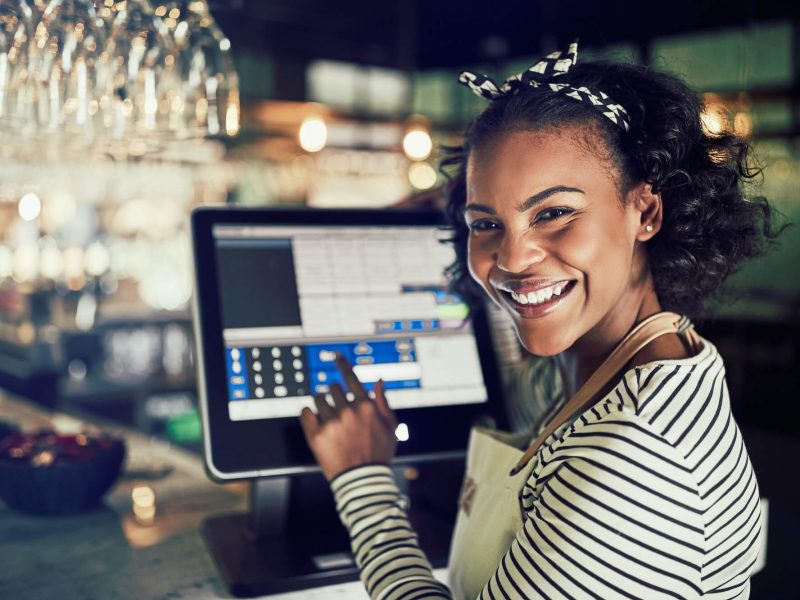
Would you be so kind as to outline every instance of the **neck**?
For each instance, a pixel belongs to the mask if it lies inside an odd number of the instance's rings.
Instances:
[[[648,276],[644,285],[637,289],[629,291],[613,311],[608,314],[594,327],[567,349],[556,357],[564,383],[567,397],[572,397],[605,360],[633,327],[647,317],[662,311],[652,283],[652,278]],[[617,382],[609,382],[610,388]]]

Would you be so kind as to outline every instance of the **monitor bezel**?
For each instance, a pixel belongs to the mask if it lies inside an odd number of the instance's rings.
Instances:
[[[194,274],[193,319],[196,344],[196,363],[198,379],[198,395],[203,435],[204,463],[209,477],[218,482],[266,477],[286,476],[320,471],[308,450],[303,459],[280,465],[269,461],[268,440],[280,442],[287,434],[293,441],[302,430],[298,419],[264,419],[249,421],[230,421],[227,417],[227,383],[223,357],[224,352],[213,229],[216,225],[346,226],[444,226],[444,217],[440,211],[412,209],[335,209],[264,207],[216,207],[202,206],[194,209],[190,216]],[[481,404],[401,410],[408,419],[413,415],[419,423],[421,411],[433,418],[437,412],[447,412],[448,423],[457,423],[460,431],[443,433],[453,439],[452,447],[438,449],[432,452],[405,453],[401,443],[395,463],[404,463],[463,457],[470,425],[490,419],[504,426],[500,379],[487,318],[484,309],[472,310],[471,318],[489,400]],[[248,454],[261,456],[255,465],[236,458]],[[224,402],[209,402],[209,398],[222,395]],[[436,443],[445,444],[444,437]]]

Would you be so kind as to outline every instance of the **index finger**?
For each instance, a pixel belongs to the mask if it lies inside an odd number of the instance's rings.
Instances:
[[[367,400],[369,397],[360,381],[354,372],[351,366],[343,354],[336,352],[336,365],[344,380],[349,391],[354,395],[356,400]]]
[[[317,417],[309,407],[304,407],[301,412],[300,419],[301,425],[307,442],[311,442],[310,441],[319,429],[319,422]]]
[[[396,428],[398,423],[394,412],[389,405],[385,393],[385,383],[381,378],[375,383],[374,392],[374,401],[379,413],[384,419],[387,425],[393,430]]]

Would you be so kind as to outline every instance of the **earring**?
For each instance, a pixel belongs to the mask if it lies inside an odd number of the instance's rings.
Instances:
[[[645,229],[648,233],[652,232],[654,228],[653,229],[653,225],[649,224],[648,224]]]

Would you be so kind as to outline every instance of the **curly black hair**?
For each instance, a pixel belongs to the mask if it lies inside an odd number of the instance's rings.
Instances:
[[[462,146],[448,148],[439,168],[449,177],[446,210],[457,260],[447,269],[451,287],[474,305],[484,293],[470,277],[467,266],[467,230],[463,210],[466,200],[466,163],[471,150],[494,142],[502,136],[519,131],[535,131],[577,125],[587,127],[599,134],[607,148],[599,150],[609,161],[622,196],[634,185],[645,180],[663,200],[663,222],[660,232],[647,242],[648,261],[661,307],[694,318],[706,316],[712,302],[721,300],[722,283],[747,259],[764,254],[787,225],[776,228],[774,210],[763,196],[746,198],[741,185],[762,173],[749,159],[750,146],[747,141],[731,133],[711,134],[701,123],[702,99],[678,78],[639,65],[590,62],[574,65],[558,82],[607,94],[630,113],[630,128],[627,132],[587,104],[543,88],[524,88],[496,99],[468,126]]]

